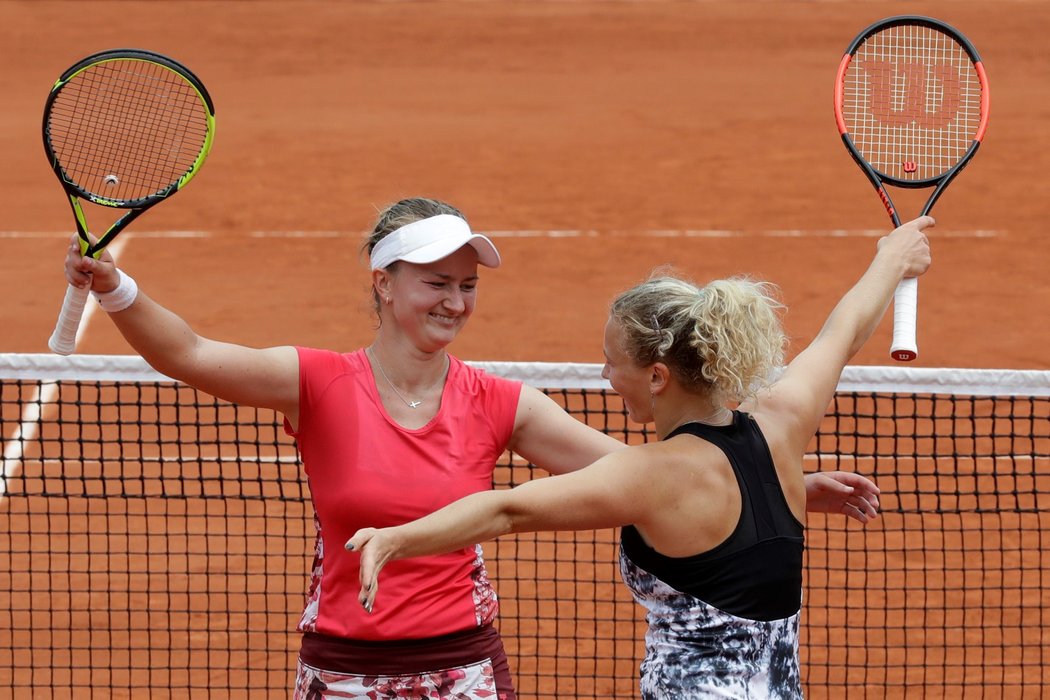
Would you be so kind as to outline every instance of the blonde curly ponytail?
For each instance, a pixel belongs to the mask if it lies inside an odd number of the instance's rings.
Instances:
[[[651,278],[618,296],[612,304],[611,315],[624,329],[625,351],[632,360],[642,366],[661,361],[670,368],[677,381],[688,389],[700,392],[715,392],[730,400],[741,400],[768,383],[772,370],[783,363],[785,340],[779,317],[782,306],[775,297],[774,285],[741,277],[714,281],[701,288],[676,276],[662,275]]]

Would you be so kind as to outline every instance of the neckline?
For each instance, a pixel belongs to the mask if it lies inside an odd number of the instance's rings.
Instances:
[[[438,408],[432,417],[423,425],[418,428],[411,428],[401,424],[388,411],[381,397],[375,375],[365,348],[361,348],[357,352],[363,363],[365,372],[368,377],[367,384],[372,400],[385,420],[399,431],[410,434],[418,434],[431,430],[446,409],[445,395],[453,374],[454,360],[453,356],[446,352],[448,366],[445,378],[442,384]]]
[[[731,421],[725,424],[714,424],[708,423],[698,420],[687,421],[677,426],[668,433],[664,440],[681,433],[683,429],[689,426],[700,426],[705,429],[724,431],[735,427],[737,423],[740,412],[736,409],[728,409],[731,414]]]

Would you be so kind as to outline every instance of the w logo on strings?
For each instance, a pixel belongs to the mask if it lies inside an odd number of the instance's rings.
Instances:
[[[884,126],[903,127],[914,126],[924,129],[944,129],[957,117],[960,100],[960,77],[957,68],[950,65],[936,64],[866,61],[860,66],[868,75],[868,105],[871,116]]]

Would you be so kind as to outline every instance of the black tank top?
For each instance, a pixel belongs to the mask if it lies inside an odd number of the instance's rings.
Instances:
[[[801,606],[804,529],[788,506],[766,441],[754,419],[746,413],[734,411],[733,423],[727,426],[714,426],[690,422],[674,430],[667,439],[683,433],[694,435],[719,447],[729,460],[741,491],[741,514],[737,526],[727,539],[712,549],[690,557],[668,557],[649,547],[632,525],[621,529],[621,543],[625,555],[636,564],[677,590],[691,595],[725,612],[747,619],[768,621],[786,618],[798,612]]]

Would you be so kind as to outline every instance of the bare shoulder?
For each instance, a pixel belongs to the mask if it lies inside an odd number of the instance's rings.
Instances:
[[[645,447],[650,463],[651,482],[647,488],[653,493],[652,504],[644,520],[635,524],[646,541],[658,551],[669,556],[690,556],[710,549],[728,537],[739,519],[741,497],[735,474],[725,454],[715,445],[693,435],[684,434]]]
[[[727,457],[716,445],[693,435],[683,434],[660,442],[640,446],[640,454],[644,454],[648,465],[655,468],[650,472],[656,474],[661,482],[676,493],[684,493],[696,489],[703,493],[719,493],[722,489],[735,490],[736,484],[735,477]]]

